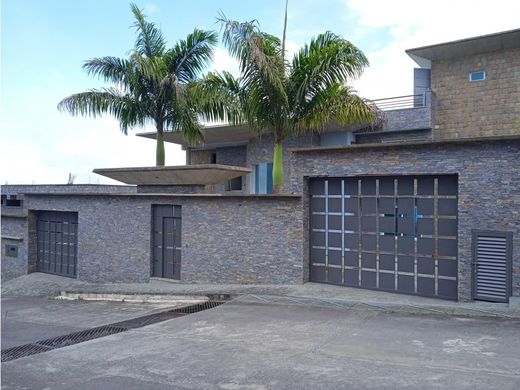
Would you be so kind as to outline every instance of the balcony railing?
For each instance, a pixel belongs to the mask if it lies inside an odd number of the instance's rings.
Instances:
[[[379,109],[385,111],[414,108],[421,108],[426,107],[427,103],[426,98],[426,93],[422,93],[424,94],[408,95],[379,99],[371,100]]]

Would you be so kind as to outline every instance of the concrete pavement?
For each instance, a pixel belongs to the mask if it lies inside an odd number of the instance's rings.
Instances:
[[[112,302],[60,301],[36,297],[12,297],[10,298],[2,298],[1,317],[2,330],[1,335],[1,348],[4,349],[63,335],[74,332],[112,323],[126,320],[166,310],[177,305],[171,303],[165,304],[147,304]]]
[[[317,306],[340,306],[349,307],[355,305],[378,307],[391,311],[415,314],[430,314],[472,316],[479,317],[484,316],[510,318],[520,318],[520,297],[512,297],[509,304],[476,301],[470,302],[455,302],[409,295],[399,294],[313,283],[308,283],[301,285],[236,285],[187,284],[162,280],[153,280],[149,283],[131,284],[116,284],[112,283],[98,284],[88,283],[68,278],[39,273],[33,273],[4,283],[2,287],[2,296],[41,296],[54,297],[63,292],[79,295],[84,294],[124,294],[147,295],[154,294],[177,295],[204,295],[227,294],[237,296],[243,296],[247,295],[253,300],[266,300],[272,303],[279,301],[289,304],[294,300]]]
[[[380,311],[293,305],[233,301],[217,308],[72,346],[8,362],[2,364],[2,389],[9,389],[228,389],[404,389],[411,388],[434,389],[518,389],[520,382],[520,321],[491,318],[469,318],[434,316],[418,316]]]

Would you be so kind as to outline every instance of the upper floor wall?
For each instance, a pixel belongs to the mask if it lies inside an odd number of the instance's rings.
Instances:
[[[431,87],[436,96],[434,111],[434,126],[433,135],[435,139],[450,139],[484,137],[520,134],[520,49],[509,49],[452,59],[432,61],[431,68]],[[485,71],[485,79],[476,81],[470,81],[470,73]]]

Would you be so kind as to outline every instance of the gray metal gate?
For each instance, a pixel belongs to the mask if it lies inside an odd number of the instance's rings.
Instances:
[[[482,231],[473,231],[473,299],[497,302],[509,302],[509,297],[511,293],[512,253],[512,232]]]
[[[38,212],[37,229],[37,271],[70,277],[76,277],[77,259],[77,236],[78,214],[74,212],[44,211]]]
[[[180,280],[181,270],[181,206],[165,205],[152,205],[152,258],[151,260],[152,276],[157,277],[176,279]]]
[[[310,178],[310,281],[374,289],[456,300],[458,267],[457,256],[457,204],[458,180],[456,175],[431,175],[425,176],[373,176],[338,178]]]

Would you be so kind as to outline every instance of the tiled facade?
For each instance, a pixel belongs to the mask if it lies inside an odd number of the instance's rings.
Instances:
[[[520,178],[518,168],[520,157],[520,139],[499,141],[485,141],[466,143],[453,143],[414,145],[367,147],[302,151],[293,153],[291,161],[293,174],[291,178],[292,192],[303,193],[304,202],[307,197],[306,178],[321,176],[403,175],[434,174],[457,174],[459,185],[458,250],[459,298],[464,300],[471,299],[472,229],[513,232],[514,239],[513,252],[513,294],[520,297],[520,243],[518,235],[520,228]],[[304,264],[308,267],[308,254],[306,249]],[[309,248],[307,239],[304,248]],[[303,216],[307,222],[309,216]]]
[[[182,280],[186,282],[213,283],[303,283],[302,244],[302,214],[300,197],[264,197],[180,196],[115,195],[76,195],[72,193],[65,196],[46,194],[25,196],[30,218],[3,219],[2,235],[12,234],[23,236],[24,240],[18,242],[19,256],[2,262],[2,276],[7,279],[25,274],[29,266],[34,266],[36,237],[35,224],[37,210],[73,211],[78,213],[78,245],[77,278],[93,282],[147,282],[150,277],[151,216],[153,204],[181,205],[182,209]]]
[[[445,139],[483,137],[506,135],[520,135],[520,49],[511,49],[486,53],[459,58],[432,62],[431,87],[436,95],[436,103],[434,107],[434,129],[433,133],[435,139]],[[474,71],[486,71],[486,80],[469,82],[469,73]]]

